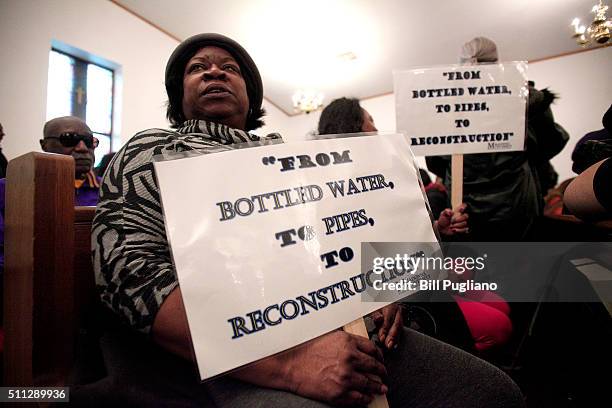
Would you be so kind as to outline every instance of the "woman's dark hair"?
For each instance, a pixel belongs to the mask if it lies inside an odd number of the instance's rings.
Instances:
[[[330,134],[353,133],[357,133],[362,131],[363,121],[363,111],[357,99],[353,98],[347,98],[344,97],[333,100],[322,112],[319,120],[318,129],[320,135]]]
[[[168,98],[166,115],[171,124],[171,128],[178,128],[182,123],[186,121],[182,108],[183,92],[183,77],[182,72],[174,71],[167,77],[167,90]],[[265,111],[262,107],[255,112],[252,111],[252,107],[250,106],[247,116],[245,130],[249,131],[257,129],[264,125],[263,116],[265,116]],[[252,97],[247,83],[247,93],[250,102]],[[193,55],[193,54],[187,58],[187,62]]]

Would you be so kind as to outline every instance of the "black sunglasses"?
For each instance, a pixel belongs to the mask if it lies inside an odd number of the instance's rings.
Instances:
[[[75,147],[82,140],[85,144],[88,149],[95,148],[99,145],[99,140],[91,135],[83,135],[76,133],[70,132],[61,133],[58,137],[47,137],[47,139],[59,139],[60,143],[65,147]]]

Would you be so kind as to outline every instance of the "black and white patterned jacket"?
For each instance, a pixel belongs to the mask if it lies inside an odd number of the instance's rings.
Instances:
[[[141,132],[132,137],[114,157],[102,181],[100,189],[100,198],[93,223],[92,234],[93,262],[97,286],[103,302],[129,325],[142,332],[149,332],[156,314],[164,300],[177,285],[177,279],[171,259],[166,235],[157,182],[153,165],[153,161],[176,158],[176,153],[190,151],[201,153],[209,153],[232,149],[238,143],[262,141],[258,136],[210,122],[189,120],[175,131],[152,129]],[[280,139],[280,135],[272,134],[263,139]]]

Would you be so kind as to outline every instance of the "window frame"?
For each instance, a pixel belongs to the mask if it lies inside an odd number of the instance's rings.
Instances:
[[[112,76],[110,123],[109,133],[100,133],[92,129],[93,135],[108,138],[108,151],[100,152],[95,157],[101,157],[109,152],[116,151],[121,142],[116,132],[120,125],[120,101],[118,97],[122,91],[122,70],[121,65],[109,60],[57,40],[52,39],[48,53],[56,52],[65,56],[76,62],[73,68],[73,76],[74,74],[72,94],[78,89],[79,85],[84,89],[86,98],[87,92],[87,68],[90,64],[111,72]],[[82,104],[81,111],[75,110],[76,102],[76,94],[71,102],[71,114],[83,118],[86,122],[86,114],[87,104]],[[76,77],[78,72],[77,65],[81,65],[82,75],[80,79]]]

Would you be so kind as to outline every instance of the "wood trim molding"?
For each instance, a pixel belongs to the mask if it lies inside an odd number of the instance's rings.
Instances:
[[[592,47],[583,49],[579,49],[563,53],[531,60],[528,61],[529,64],[545,61],[549,60],[568,56],[596,50],[603,48],[609,47],[612,43],[607,43],[609,44],[605,44]]]
[[[130,9],[126,6],[120,3],[116,0],[109,0],[109,1],[130,14],[156,29],[171,38],[180,43],[182,40],[178,37],[162,28],[151,21]]]
[[[273,106],[284,114],[289,117],[293,117],[298,115],[301,113],[290,113],[286,111],[280,106],[269,99],[265,97],[264,96],[264,100],[268,103]]]

